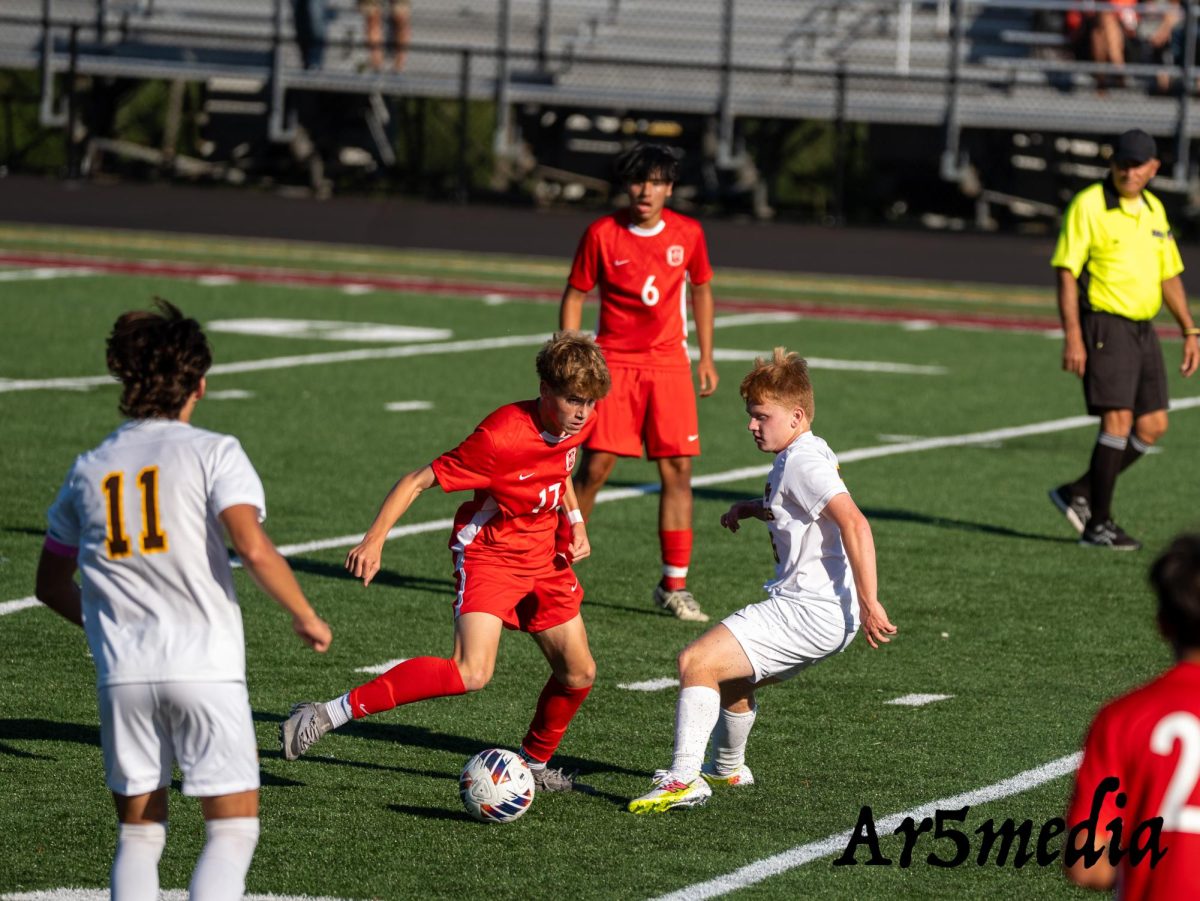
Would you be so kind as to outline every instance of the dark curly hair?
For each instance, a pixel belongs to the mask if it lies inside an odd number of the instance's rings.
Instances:
[[[117,319],[108,338],[106,358],[108,369],[122,384],[124,389],[118,409],[129,418],[176,418],[213,362],[211,349],[199,323],[187,317],[169,301],[155,297],[156,310],[127,311]]]
[[[669,183],[675,183],[678,179],[680,152],[666,145],[639,143],[617,156],[614,165],[614,172],[618,183],[624,185],[639,184],[653,178],[659,178]]]
[[[1178,650],[1200,649],[1200,535],[1184,534],[1177,537],[1153,564],[1150,574],[1150,581],[1158,597],[1158,616],[1164,632]]]

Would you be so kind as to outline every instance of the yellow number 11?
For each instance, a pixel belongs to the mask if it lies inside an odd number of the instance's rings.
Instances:
[[[158,466],[149,466],[139,471],[137,479],[142,501],[142,532],[140,538],[141,551],[145,554],[163,552],[168,549],[167,536],[162,530],[159,518],[158,487]],[[108,558],[119,559],[130,556],[132,552],[130,541],[124,530],[123,499],[124,472],[114,472],[107,475],[100,485],[107,498],[107,516],[106,525]]]

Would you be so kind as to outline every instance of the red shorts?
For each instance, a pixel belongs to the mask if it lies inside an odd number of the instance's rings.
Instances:
[[[537,633],[569,621],[579,614],[584,592],[573,570],[563,557],[556,557],[554,563],[543,570],[517,571],[496,560],[475,561],[462,553],[454,554],[456,591],[455,618],[465,613],[483,612],[499,617],[506,628],[532,633]]]
[[[612,453],[621,456],[641,456],[644,445],[648,459],[699,456],[700,449],[696,395],[690,368],[649,368],[617,365],[610,365],[611,391],[596,407],[596,427],[586,445],[589,450]]]

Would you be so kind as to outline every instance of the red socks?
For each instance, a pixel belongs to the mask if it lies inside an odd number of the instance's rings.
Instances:
[[[452,660],[432,657],[420,657],[404,661],[373,680],[350,691],[348,699],[353,718],[357,719],[402,705],[430,698],[464,694],[466,690],[457,666]]]
[[[692,548],[693,534],[691,529],[684,530],[660,530],[659,534],[663,566],[663,587],[668,591],[685,589]]]
[[[569,724],[590,691],[592,686],[580,688],[568,688],[551,675],[541,693],[533,720],[522,744],[522,751],[533,760],[544,762],[551,758],[561,741]]]

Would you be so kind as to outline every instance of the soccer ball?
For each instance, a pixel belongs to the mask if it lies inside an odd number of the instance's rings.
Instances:
[[[519,754],[503,749],[494,748],[479,752],[466,763],[459,778],[460,795],[467,812],[476,819],[485,823],[501,823],[513,821],[524,814],[532,804],[535,791],[533,776],[527,764]]]

